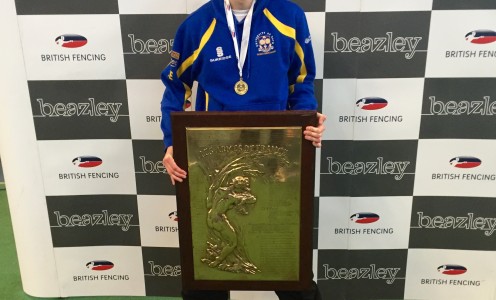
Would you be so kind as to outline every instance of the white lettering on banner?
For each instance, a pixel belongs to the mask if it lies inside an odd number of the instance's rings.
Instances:
[[[57,103],[53,104],[47,103],[42,98],[38,98],[37,101],[39,105],[41,115],[34,115],[37,117],[68,117],[77,116],[106,117],[110,117],[110,121],[116,123],[120,115],[119,116],[119,111],[123,104],[112,102],[107,103],[103,102],[95,103],[95,98],[88,98],[88,103]]]
[[[131,219],[133,218],[134,214],[109,214],[107,210],[102,210],[102,214],[86,214],[80,215],[76,214],[68,216],[60,214],[60,211],[53,211],[57,218],[57,225],[51,227],[72,227],[99,226],[97,225],[106,226],[118,226],[122,227],[122,231],[128,231],[130,226]]]
[[[395,52],[405,53],[405,59],[412,59],[416,52],[416,49],[419,43],[423,38],[421,37],[395,37],[393,40],[393,32],[387,32],[385,37],[377,37],[373,38],[369,37],[362,38],[354,37],[347,39],[344,37],[339,37],[337,32],[331,32],[332,47],[331,53],[348,53],[352,52],[359,53],[374,52],[397,53]]]
[[[405,174],[406,169],[410,163],[409,161],[398,162],[388,161],[384,162],[384,157],[378,157],[377,161],[367,162],[352,162],[348,161],[343,163],[333,160],[333,157],[327,157],[328,163],[328,174],[332,174],[343,175],[347,174],[350,175],[364,175],[368,174],[385,175],[394,175],[395,180],[401,180]]]
[[[393,284],[396,279],[396,276],[401,269],[399,268],[376,268],[376,264],[371,264],[369,268],[352,268],[348,269],[344,268],[337,269],[333,268],[330,268],[328,264],[323,265],[324,269],[325,279],[343,279],[347,280],[358,279],[363,279],[376,280],[380,279],[385,280],[387,284]]]
[[[181,266],[179,265],[174,266],[170,265],[160,266],[162,265],[157,264],[153,261],[147,261],[150,266],[150,273],[149,273],[145,275],[152,276],[159,276],[172,277],[176,277],[181,275]]]
[[[156,54],[170,53],[172,50],[174,39],[166,40],[168,39],[153,40],[155,39],[149,39],[145,41],[140,39],[135,38],[135,34],[128,34],[129,40],[130,38],[131,47],[132,54]],[[131,54],[131,53],[124,53],[127,54]]]
[[[474,100],[470,101],[464,100],[460,101],[448,100],[444,101],[440,100],[438,101],[435,96],[429,96],[430,104],[430,115],[472,115],[491,116],[496,115],[496,101],[491,101],[490,96],[484,96],[482,100]]]
[[[442,216],[424,216],[424,212],[417,212],[418,218],[418,223],[417,227],[411,227],[414,228],[427,228],[432,229],[436,228],[441,229],[455,229],[478,230],[484,231],[485,236],[491,236],[496,230],[496,218],[490,218],[478,217],[474,218],[474,213],[467,213],[468,217]]]
[[[140,173],[149,173],[153,174],[162,173],[167,173],[166,169],[164,166],[162,161],[159,161],[155,162],[146,160],[146,156],[139,156],[139,158],[141,162],[142,168],[142,172]],[[141,172],[136,172],[139,173]]]

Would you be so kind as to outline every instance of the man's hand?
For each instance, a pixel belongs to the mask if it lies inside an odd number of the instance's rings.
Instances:
[[[324,123],[327,117],[323,114],[317,113],[318,120],[318,124],[317,127],[309,126],[306,127],[304,132],[304,136],[307,140],[311,141],[314,146],[318,148],[320,148],[321,147],[322,135],[325,130],[325,128]]]
[[[185,179],[187,175],[186,171],[185,171],[178,167],[173,158],[173,146],[169,146],[164,156],[163,160],[163,164],[165,167],[170,177],[172,185],[175,185],[175,182],[182,182],[184,178]]]

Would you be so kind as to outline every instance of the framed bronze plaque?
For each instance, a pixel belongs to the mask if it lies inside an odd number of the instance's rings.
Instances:
[[[176,163],[188,173],[187,180],[176,184],[183,288],[189,290],[301,290],[310,288],[312,280],[312,238],[315,159],[315,147],[302,136],[306,126],[317,123],[316,111],[290,111],[285,112],[182,112],[172,113],[174,156]]]

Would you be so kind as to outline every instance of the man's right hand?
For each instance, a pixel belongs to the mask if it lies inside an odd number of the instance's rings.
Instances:
[[[167,149],[163,159],[163,164],[165,167],[170,177],[172,185],[175,185],[175,182],[183,182],[183,179],[185,179],[187,175],[186,171],[185,171],[179,167],[178,167],[173,158],[173,146],[169,146]]]

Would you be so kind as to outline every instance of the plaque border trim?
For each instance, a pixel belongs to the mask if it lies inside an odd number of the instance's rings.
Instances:
[[[311,288],[313,276],[312,268],[313,240],[313,213],[315,170],[315,148],[310,141],[306,140],[302,134],[301,165],[300,208],[300,238],[299,269],[299,280],[293,281],[282,280],[278,281],[244,280],[194,280],[194,273],[190,201],[189,181],[188,177],[181,183],[176,181],[176,197],[179,220],[179,236],[182,284],[183,290],[283,290],[288,291],[307,290]],[[251,112],[171,112],[174,146],[174,158],[178,166],[187,171],[188,162],[186,134],[186,127],[230,128],[241,127],[302,127],[302,133],[307,125],[317,126],[317,116],[316,111],[273,111],[267,112],[261,111]]]

